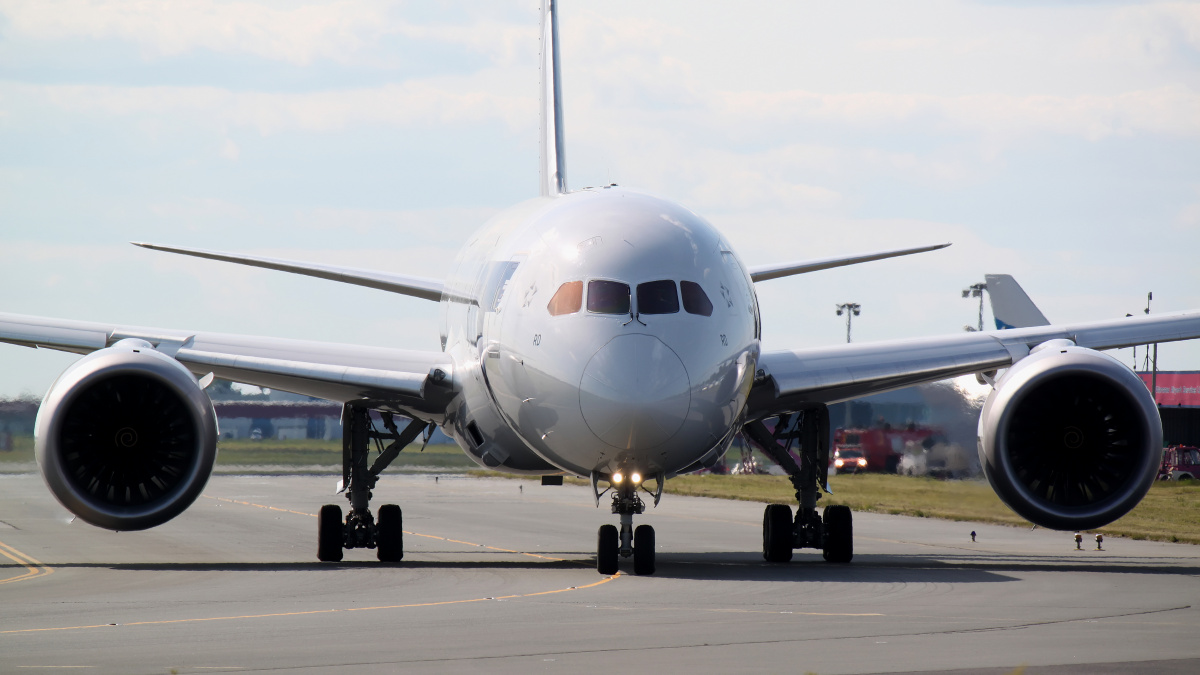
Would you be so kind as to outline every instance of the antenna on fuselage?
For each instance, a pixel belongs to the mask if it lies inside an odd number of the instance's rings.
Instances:
[[[557,13],[557,0],[543,0],[542,13],[541,92],[540,160],[541,182],[541,195],[545,197],[556,196],[567,192],[565,168],[565,148],[564,143]]]

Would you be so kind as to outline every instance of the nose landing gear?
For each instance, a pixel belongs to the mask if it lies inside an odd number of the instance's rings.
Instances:
[[[849,507],[840,505],[825,507],[823,515],[815,508],[821,490],[828,491],[827,471],[829,459],[829,421],[827,409],[824,405],[801,412],[798,422],[789,415],[781,415],[773,434],[760,420],[746,424],[744,430],[751,441],[787,471],[799,505],[793,520],[790,506],[782,504],[767,505],[764,513],[763,536],[763,557],[769,562],[789,562],[796,548],[820,548],[827,562],[848,563],[853,557],[853,536],[852,515]],[[799,464],[793,457],[790,451],[795,439],[799,439]]]
[[[633,558],[634,573],[638,575],[649,575],[655,573],[655,533],[653,527],[647,524],[633,528],[633,515],[645,513],[645,503],[637,493],[641,481],[623,480],[619,473],[609,478],[612,491],[612,513],[620,515],[620,531],[615,525],[607,524],[599,528],[597,542],[597,570],[600,574],[611,575],[619,571],[619,558]],[[661,497],[663,478],[660,474],[654,500],[656,506]],[[597,502],[603,493],[597,490],[597,475],[593,472],[592,483]]]

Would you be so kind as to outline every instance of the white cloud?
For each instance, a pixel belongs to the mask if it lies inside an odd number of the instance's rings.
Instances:
[[[65,40],[77,38],[114,39],[138,44],[146,57],[169,57],[199,49],[228,54],[244,54],[301,65],[323,58],[341,62],[359,62],[358,54],[387,40],[423,40],[458,45],[501,62],[511,61],[515,54],[535,49],[535,26],[482,22],[466,25],[428,25],[402,20],[397,15],[399,2],[344,0],[326,3],[258,2],[199,0],[58,0],[50,3],[37,0],[1,0],[0,9],[15,32],[40,40]]]
[[[301,64],[309,63],[316,58],[342,58],[378,38],[387,21],[387,4],[362,2],[338,2],[321,6],[288,6],[281,9],[250,2],[215,2],[204,0],[174,0],[167,2],[152,0],[63,0],[51,3],[34,0],[5,0],[0,7],[15,31],[40,39],[113,38],[135,42],[154,55],[174,55],[198,48],[222,52],[240,52]]]
[[[152,86],[146,87],[93,85],[41,85],[0,83],[0,97],[14,99],[35,118],[38,104],[80,115],[81,119],[101,115],[123,117],[142,116],[179,121],[179,115],[188,115],[187,125],[253,128],[263,135],[294,130],[327,132],[341,130],[355,124],[383,124],[392,126],[451,125],[498,121],[514,129],[535,125],[536,105],[531,94],[488,91],[453,77],[439,80],[413,81],[376,87],[297,93],[244,92],[212,87]]]
[[[219,152],[222,157],[231,161],[237,161],[240,155],[240,148],[236,143],[229,139],[225,139]]]
[[[1192,137],[1200,136],[1200,93],[1182,85],[1128,92],[1111,96],[1090,95],[1072,96],[1033,95],[1019,96],[992,94],[950,96],[873,92],[837,94],[806,91],[765,92],[722,92],[714,105],[716,114],[727,121],[740,120],[745,124],[788,125],[816,121],[842,126],[879,130],[910,124],[921,126],[946,126],[1007,137],[1046,132],[1097,140],[1110,136],[1146,133]]]

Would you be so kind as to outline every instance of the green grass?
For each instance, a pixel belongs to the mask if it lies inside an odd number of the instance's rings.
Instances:
[[[876,474],[834,476],[829,480],[833,495],[823,495],[820,505],[845,504],[857,511],[1023,526],[1030,524],[1006,507],[983,480],[943,481],[926,478]],[[1142,502],[1131,513],[1100,530],[1107,536],[1200,544],[1200,485],[1161,482],[1155,484]],[[217,467],[260,466],[316,466],[341,467],[341,441],[312,440],[226,440],[220,442]],[[772,503],[794,504],[794,492],[785,476],[745,476],[689,475],[671,479],[665,487],[665,493]],[[515,477],[481,470],[454,445],[431,445],[422,452],[413,447],[401,453],[389,468],[389,472],[424,467],[450,471],[469,471],[475,475]],[[0,453],[0,465],[34,462],[32,437],[14,437],[14,450]],[[587,484],[583,480],[567,479],[575,484]]]
[[[240,439],[219,441],[216,467],[261,466],[298,467],[315,466],[341,467],[342,462],[342,446],[340,440],[291,440],[283,441],[270,439],[258,441]],[[389,466],[388,471],[404,470],[414,467],[425,467],[453,471],[460,471],[479,467],[453,444],[430,445],[420,452],[420,445],[414,444],[400,454]],[[34,462],[33,437],[14,437],[14,450],[0,453],[0,465]],[[377,454],[372,452],[371,462]]]
[[[838,475],[829,479],[833,495],[827,494],[820,499],[820,506],[843,504],[859,511],[1029,527],[1030,523],[1014,513],[1002,503],[984,480],[961,480],[945,481],[928,478],[878,474]],[[1172,483],[1156,483],[1140,504],[1126,516],[1095,532],[1137,539],[1200,544],[1200,485]],[[690,475],[673,478],[666,483],[664,493],[795,505],[794,491],[785,476],[767,476]],[[475,470],[476,475],[502,475]],[[587,484],[579,479],[566,479],[574,484]]]
[[[7,463],[26,463],[35,461],[33,447],[33,436],[14,436],[12,439],[14,448],[10,451],[0,451],[0,465]]]
[[[256,441],[238,439],[219,442],[217,466],[263,466],[342,466],[342,445],[340,440],[266,440]],[[430,445],[420,452],[420,445],[414,444],[400,454],[389,466],[389,470],[401,470],[411,467],[428,467],[451,470],[463,470],[479,466],[464,454],[458,446],[450,444]],[[373,451],[370,462],[377,456]]]

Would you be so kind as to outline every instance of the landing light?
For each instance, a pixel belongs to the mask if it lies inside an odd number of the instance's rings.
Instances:
[[[867,464],[867,460],[864,458],[859,458],[857,461],[858,466],[861,467],[865,467]]]
[[[612,474],[612,483],[619,484],[623,481],[624,477],[620,472]]]
[[[844,465],[844,461],[840,458],[836,458],[834,462],[835,467],[840,468]]]
[[[631,481],[635,484],[639,484],[642,482],[642,478],[640,474],[635,472],[630,475]]]

